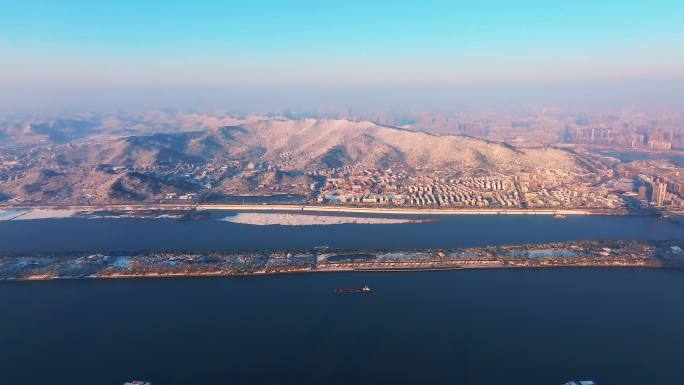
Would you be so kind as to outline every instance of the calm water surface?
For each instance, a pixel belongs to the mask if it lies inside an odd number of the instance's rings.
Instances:
[[[0,283],[0,384],[118,384],[136,378],[151,380],[154,385],[249,384],[451,384],[469,385],[528,384],[560,384],[571,379],[594,378],[602,384],[679,384],[684,376],[684,306],[684,271],[629,269],[552,269],[546,270],[498,270],[404,273],[326,273],[262,277],[100,280]],[[204,250],[227,249],[303,248],[321,245],[344,248],[450,247],[582,239],[684,239],[684,226],[652,217],[570,217],[564,220],[530,216],[445,216],[432,223],[392,225],[254,226],[212,220],[185,222],[168,219],[55,219],[0,222],[0,251],[54,251],[176,249]],[[375,291],[370,295],[334,295],[335,287],[356,287],[368,283]]]
[[[262,277],[60,281],[0,283],[0,384],[117,385],[134,378],[148,379],[155,385],[248,384],[451,384],[469,385],[532,384],[560,384],[572,379],[595,379],[602,385],[679,385],[684,377],[684,271],[631,269],[570,269],[496,270],[408,273],[327,273]],[[359,286],[367,282],[375,291],[369,295],[333,295],[336,287]]]
[[[193,250],[260,249],[308,249],[321,245],[337,248],[402,248],[465,247],[502,244],[572,240],[631,239],[651,240],[684,238],[684,225],[645,216],[570,216],[562,221],[548,216],[514,215],[488,215],[472,216],[456,215],[425,217],[437,221],[428,223],[398,224],[353,224],[318,226],[257,226],[210,220],[184,222],[171,219],[85,219],[71,218],[16,221],[0,221],[0,252],[65,251],[136,251],[154,249]],[[233,215],[225,212],[214,214],[216,218]]]
[[[633,152],[628,151],[624,152],[616,151],[596,151],[603,155],[610,156],[620,160],[624,162],[629,162],[639,160],[670,160],[679,165],[684,166],[684,156],[679,155],[675,155],[664,153]]]

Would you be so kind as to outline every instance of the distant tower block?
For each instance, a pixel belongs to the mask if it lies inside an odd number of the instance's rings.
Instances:
[[[662,182],[654,182],[653,184],[652,201],[656,206],[663,206],[665,199],[667,184]]]

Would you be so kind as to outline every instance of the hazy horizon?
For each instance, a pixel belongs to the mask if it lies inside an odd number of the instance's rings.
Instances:
[[[361,112],[397,111],[444,112],[470,112],[488,110],[514,112],[537,108],[551,108],[574,112],[613,111],[628,108],[678,110],[684,109],[684,81],[662,81],[625,82],[536,84],[474,85],[422,85],[282,86],[148,87],[84,87],[44,88],[31,87],[0,90],[0,113],[40,113],[49,114],[85,112],[112,112],[118,110],[139,110],[173,108],[185,110],[218,109],[245,114],[282,113],[288,111],[302,112],[327,110]]]
[[[538,1],[473,3],[431,2],[418,4],[390,2],[322,4],[316,2],[228,4],[217,2],[169,6],[162,2],[94,4],[75,0],[56,3],[7,4],[0,18],[0,47],[4,56],[0,64],[0,111],[46,111],[181,106],[217,106],[252,112],[274,112],[290,109],[315,109],[328,106],[357,109],[459,109],[533,106],[561,106],[571,108],[640,106],[676,108],[684,107],[684,4],[674,1],[658,1],[647,4],[634,1],[575,2],[561,5]]]

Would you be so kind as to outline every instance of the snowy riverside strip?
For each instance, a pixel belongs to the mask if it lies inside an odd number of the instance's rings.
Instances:
[[[19,211],[54,210],[57,217],[67,212],[76,213],[106,211],[116,212],[127,211],[173,211],[196,210],[231,211],[244,211],[305,212],[357,213],[364,214],[395,214],[418,215],[628,215],[629,211],[621,209],[544,209],[486,208],[468,209],[434,208],[411,208],[407,207],[395,208],[371,207],[360,207],[317,205],[271,204],[122,204],[120,205],[97,205],[93,206],[79,205],[57,206],[52,205],[18,206],[0,206],[0,213],[10,211]]]
[[[0,280],[31,280],[97,278],[204,276],[257,275],[286,273],[323,272],[361,272],[455,270],[476,268],[600,267],[684,267],[684,241],[577,241],[554,243],[443,249],[405,249],[395,250],[333,249],[322,247],[306,250],[190,252],[186,251],[151,251],[135,253],[0,253]]]

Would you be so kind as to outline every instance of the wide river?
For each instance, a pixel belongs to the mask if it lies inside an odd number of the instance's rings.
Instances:
[[[0,282],[0,385],[120,385],[131,379],[147,379],[154,385],[273,384],[361,384],[558,385],[573,379],[595,379],[602,385],[669,385],[682,383],[684,376],[684,270],[615,268],[565,268],[557,269],[487,270],[399,273],[327,273],[250,277]],[[560,220],[545,216],[446,216],[429,223],[307,226],[256,226],[214,220],[232,214],[214,213],[214,219],[186,222],[169,219],[80,219],[74,218],[0,221],[0,251],[76,251],[89,250],[310,248],[319,245],[348,248],[446,247],[585,239],[683,239],[683,225],[653,217],[585,216]],[[335,288],[365,285],[373,287],[373,294],[333,294]]]
[[[150,380],[155,385],[293,384],[358,384],[559,385],[571,379],[594,379],[601,385],[680,385],[684,376],[684,270],[565,268],[517,270],[474,270],[410,273],[331,273],[252,277],[0,282],[0,383],[11,385],[117,385],[134,378]],[[372,294],[333,294],[334,288],[367,284],[375,290]]]
[[[352,224],[301,226],[259,226],[215,220],[235,214],[220,212],[213,214],[213,219],[183,222],[173,219],[93,219],[70,218],[0,221],[0,252],[65,251],[135,251],[157,249],[175,250],[278,249],[309,249],[319,245],[337,248],[428,248],[464,247],[518,243],[576,240],[631,239],[640,240],[684,239],[684,225],[650,216],[570,216],[562,220],[540,215],[478,215],[424,216],[435,222],[399,224]],[[407,216],[414,219],[420,216]]]

